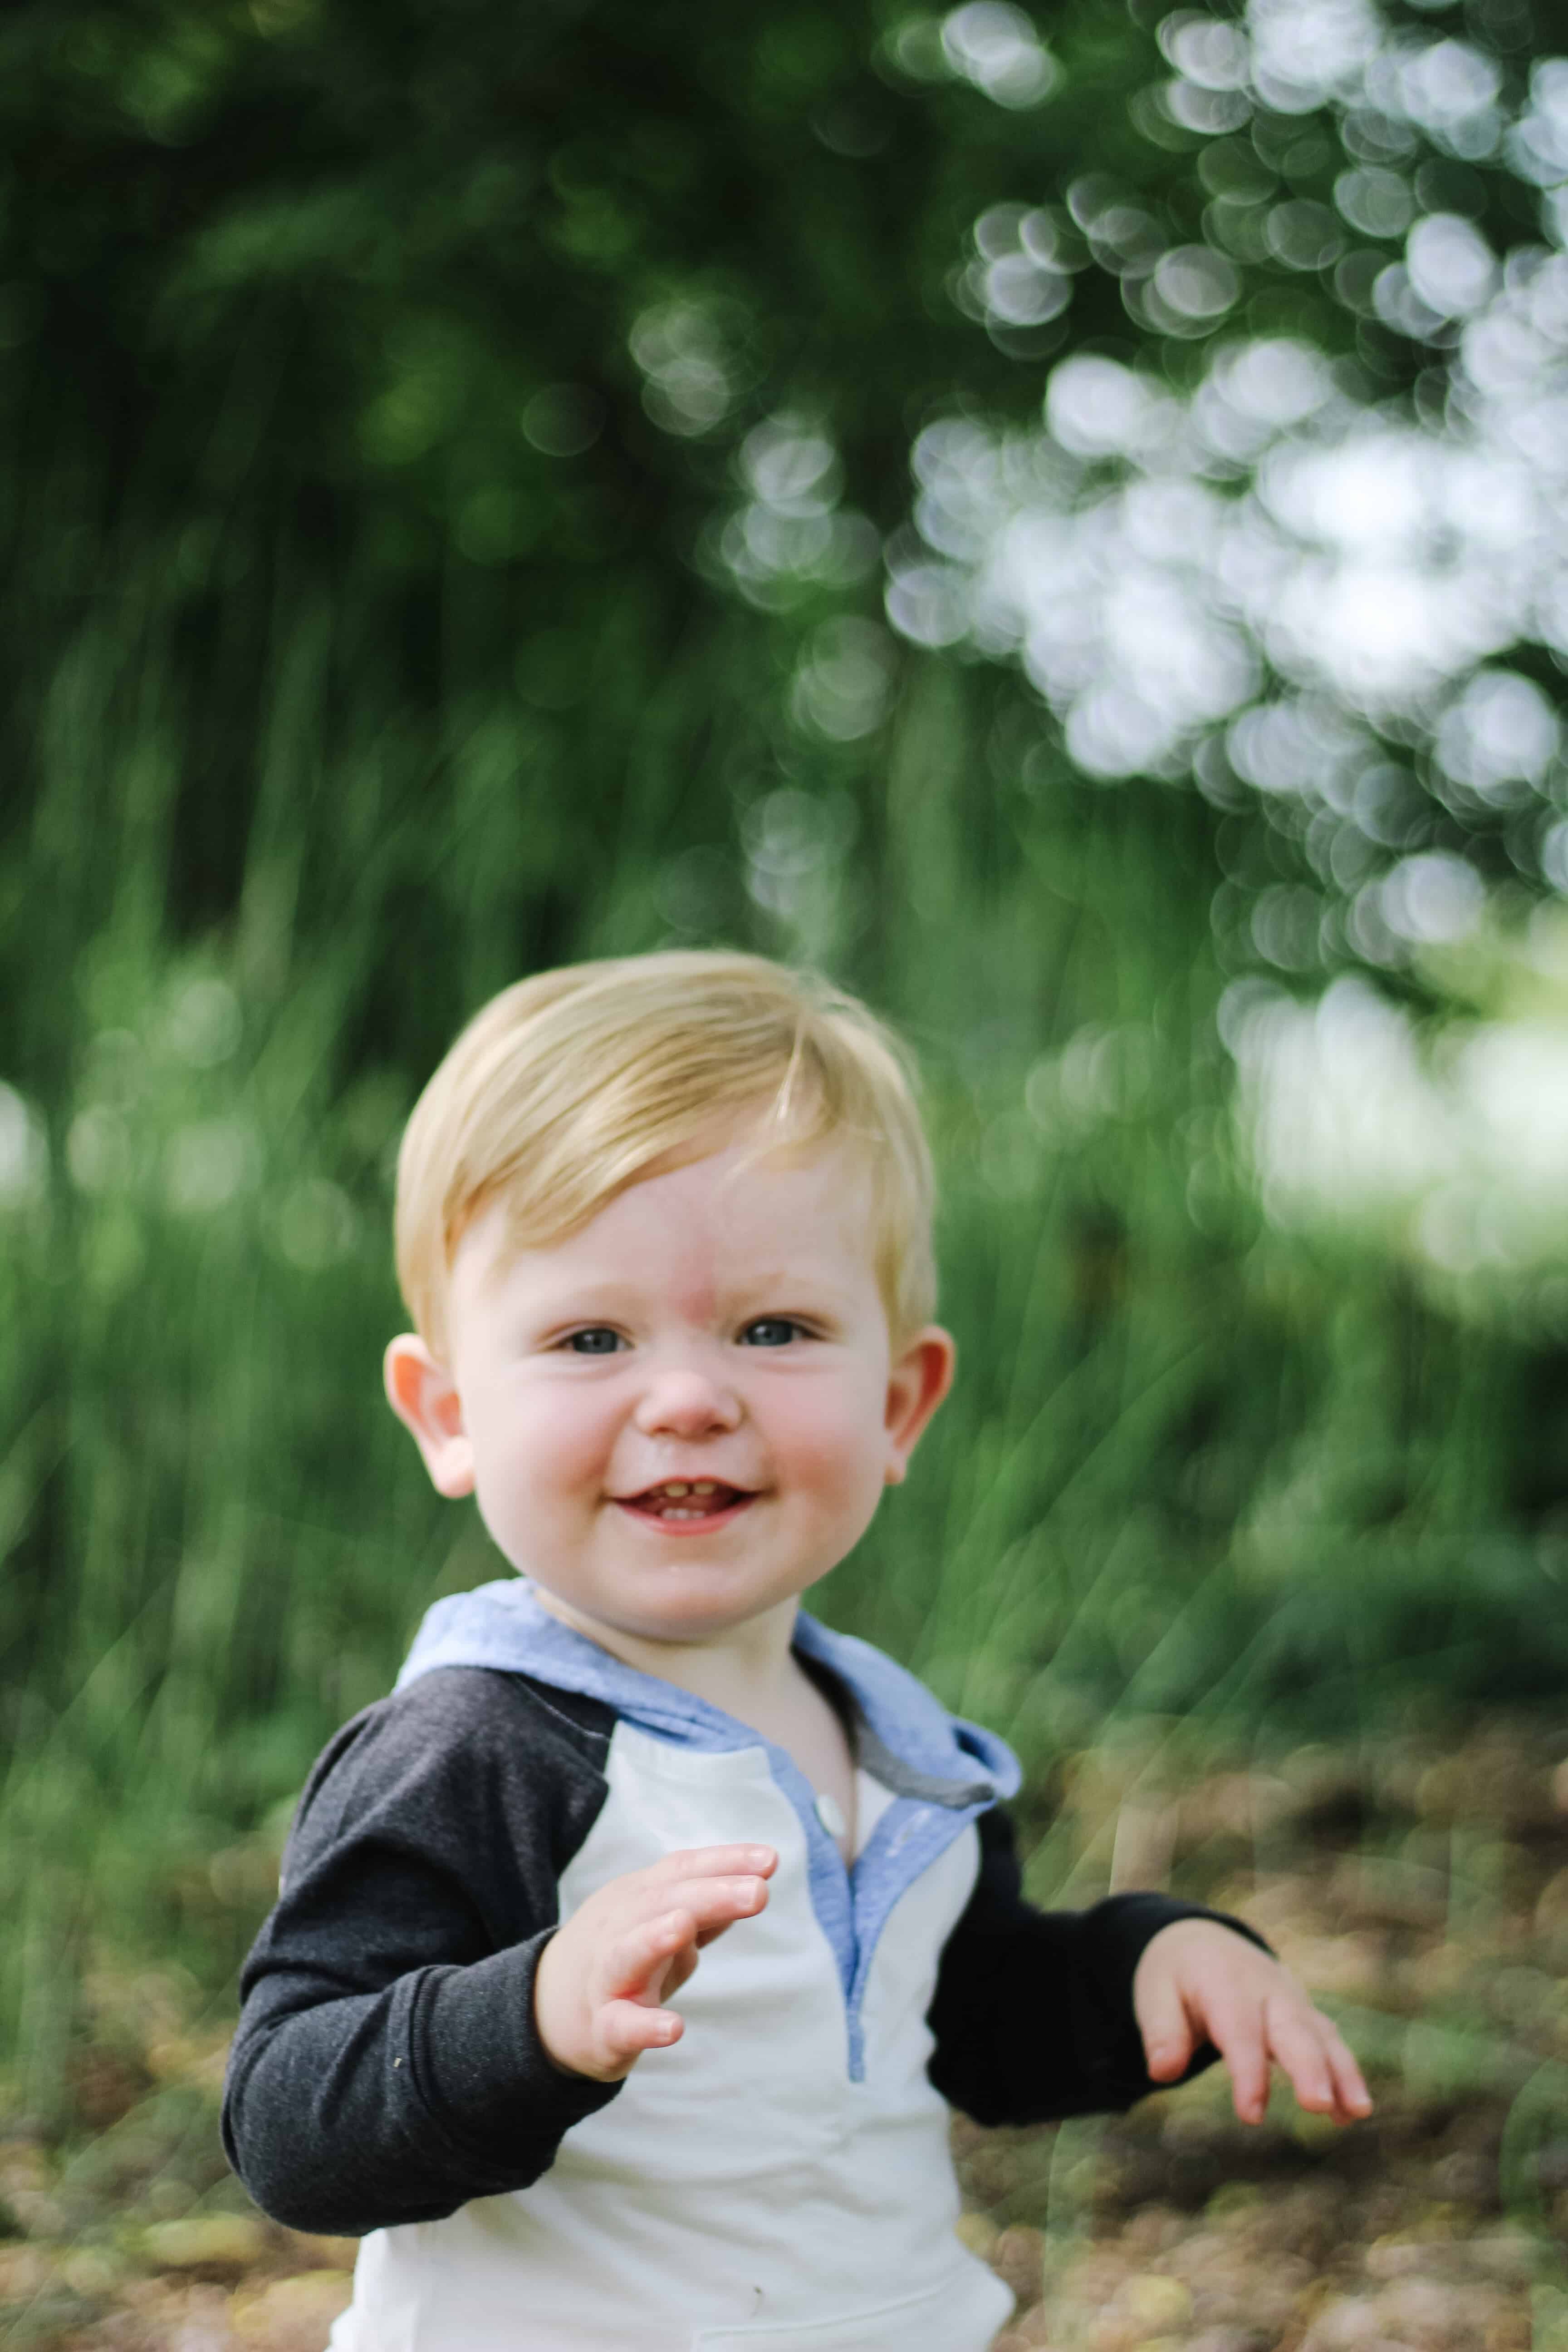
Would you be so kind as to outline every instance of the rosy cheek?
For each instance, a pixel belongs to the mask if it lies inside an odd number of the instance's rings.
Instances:
[[[866,1483],[866,1464],[876,1425],[863,1398],[836,1388],[831,1395],[803,1396],[785,1401],[769,1433],[782,1462],[821,1494],[848,1495]],[[880,1478],[879,1449],[876,1467]]]
[[[605,1399],[570,1383],[547,1381],[521,1384],[514,1392],[492,1400],[474,1426],[482,1471],[489,1469],[491,1486],[544,1500],[568,1497],[578,1488],[591,1485],[597,1493],[613,1438],[614,1421]]]

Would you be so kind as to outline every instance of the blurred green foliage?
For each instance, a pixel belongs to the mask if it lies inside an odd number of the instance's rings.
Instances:
[[[253,0],[250,5],[49,0],[0,24],[0,505],[4,506],[3,1150],[4,1869],[12,1915],[0,1967],[0,2038],[24,2050],[42,2099],[70,2028],[73,1961],[91,1934],[143,1935],[227,1968],[254,1916],[215,1895],[205,1857],[286,1803],[327,1732],[381,1691],[428,1600],[495,1571],[478,1520],[437,1504],[378,1396],[378,1351],[398,1319],[387,1243],[392,1153],[413,1096],[465,1014],[519,972],[574,956],[716,940],[822,961],[901,1021],[923,1055],[945,1184],[943,1308],[961,1338],[963,1380],[918,1475],[826,1594],[826,1613],[884,1642],[1041,1761],[1124,1716],[1347,1728],[1398,1706],[1545,1696],[1560,1684],[1563,1351],[1445,1313],[1393,1262],[1267,1227],[1240,1160],[1214,1010],[1234,966],[1210,929],[1217,827],[1247,828],[1271,880],[1300,852],[1269,810],[1142,778],[1110,791],[1074,774],[1053,723],[1011,668],[910,646],[880,625],[884,543],[909,529],[910,440],[939,414],[1030,419],[1053,354],[1094,349],[1191,383],[1202,343],[1138,323],[1110,270],[1089,272],[1066,319],[984,331],[957,296],[976,217],[1098,171],[1133,184],[1171,237],[1199,236],[1215,140],[1159,113],[1159,9],[1079,0],[1045,26],[1060,86],[1048,105],[1005,104],[944,66],[936,21],[871,5],[733,9],[602,0]],[[1351,307],[1334,279],[1258,252],[1229,329],[1299,337],[1355,365],[1368,395],[1397,402],[1443,357]],[[1329,112],[1259,129],[1300,142],[1289,184],[1325,202],[1342,160]],[[1528,233],[1516,177],[1478,162],[1475,204],[1500,250]],[[747,569],[742,482],[767,462],[787,532]],[[1501,2],[1469,11],[1521,89],[1539,37]]]

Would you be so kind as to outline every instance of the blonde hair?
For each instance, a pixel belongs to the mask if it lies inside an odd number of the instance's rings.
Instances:
[[[658,1163],[697,1156],[717,1133],[746,1131],[762,1153],[803,1151],[841,1138],[859,1156],[869,1181],[872,1257],[895,1349],[909,1341],[934,1311],[935,1275],[931,1235],[934,1180],[904,1047],[862,1003],[821,979],[746,953],[690,950],[593,961],[542,972],[501,991],[463,1029],[421,1094],[403,1139],[396,1174],[395,1244],[399,1285],[417,1328],[437,1357],[445,1357],[447,1276],[464,1232],[496,1201],[503,1202],[508,1246],[545,1247],[565,1239]]]

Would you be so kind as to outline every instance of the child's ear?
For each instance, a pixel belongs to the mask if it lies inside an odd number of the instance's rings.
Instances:
[[[457,1498],[474,1492],[475,1474],[473,1448],[464,1426],[459,1395],[451,1376],[417,1335],[403,1334],[390,1341],[384,1359],[384,1386],[392,1409],[413,1434],[435,1486],[445,1497]]]
[[[955,1342],[946,1330],[932,1324],[924,1328],[893,1363],[889,1372],[885,1419],[888,1445],[885,1484],[901,1484],[916,1444],[952,1385],[955,1361]]]

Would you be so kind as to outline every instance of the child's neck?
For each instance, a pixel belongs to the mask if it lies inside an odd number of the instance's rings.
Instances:
[[[792,1645],[798,1604],[793,1597],[737,1626],[702,1641],[657,1640],[637,1635],[582,1614],[536,1583],[532,1594],[541,1606],[632,1668],[673,1685],[742,1721],[761,1729],[798,1680],[801,1671],[793,1655]]]
[[[537,1584],[533,1591],[540,1605],[628,1665],[688,1691],[787,1751],[819,1797],[831,1799],[834,1811],[821,1816],[847,1866],[857,1852],[857,1769],[850,1738],[834,1706],[795,1656],[791,1645],[798,1607],[794,1598],[703,1643],[653,1642],[585,1617]]]

